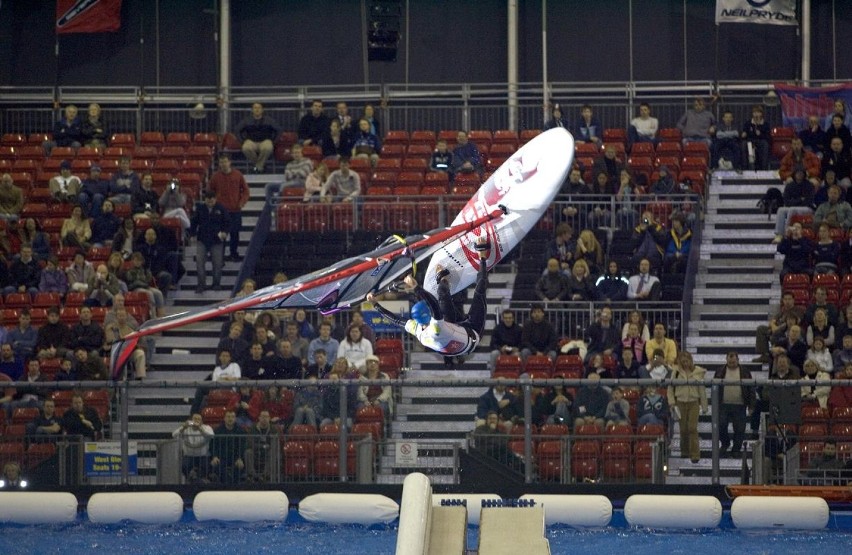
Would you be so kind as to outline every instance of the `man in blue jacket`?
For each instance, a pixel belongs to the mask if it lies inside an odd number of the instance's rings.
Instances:
[[[190,230],[190,235],[197,237],[196,258],[198,277],[198,285],[195,293],[203,293],[206,289],[206,261],[209,253],[212,262],[213,282],[213,288],[217,290],[220,286],[224,256],[224,245],[228,235],[229,223],[229,215],[223,206],[216,201],[216,192],[208,190],[203,193],[203,202],[198,204],[192,218]]]

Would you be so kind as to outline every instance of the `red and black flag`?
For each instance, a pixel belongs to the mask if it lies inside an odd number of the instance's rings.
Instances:
[[[57,0],[56,19],[56,30],[58,34],[79,33],[89,33],[112,32],[119,30],[121,22],[121,0]]]

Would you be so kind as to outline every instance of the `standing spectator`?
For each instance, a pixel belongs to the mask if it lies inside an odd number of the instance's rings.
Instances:
[[[733,113],[729,110],[724,110],[721,121],[714,131],[711,147],[711,167],[725,170],[729,170],[733,169],[737,170],[741,169],[741,163],[740,156],[741,150],[739,138],[740,133],[734,124],[734,118]]]
[[[34,296],[38,291],[38,287],[40,282],[41,270],[39,263],[33,256],[33,247],[29,244],[22,244],[21,249],[20,257],[10,265],[9,270],[10,284],[4,290],[4,294],[14,293],[12,292],[28,293]]]
[[[603,127],[598,118],[594,116],[590,105],[582,105],[580,113],[580,117],[575,126],[573,134],[577,143],[582,143],[591,142],[599,146],[602,143]]]
[[[791,215],[798,214],[812,214],[814,191],[813,185],[805,179],[805,170],[800,165],[794,169],[793,176],[793,180],[785,186],[783,194],[784,202],[784,206],[778,208],[776,217],[775,236],[773,240],[773,244],[781,243],[785,232],[788,228],[788,222]]]
[[[43,146],[46,156],[50,156],[52,149],[57,146],[64,147],[70,147],[76,149],[82,146],[83,138],[81,126],[81,122],[78,116],[78,109],[75,105],[71,104],[64,107],[64,117],[55,122],[53,130],[53,139],[44,142]]]
[[[804,168],[806,173],[806,178],[816,187],[820,185],[821,167],[821,163],[819,157],[815,154],[804,149],[802,140],[796,137],[791,140],[790,149],[783,157],[780,163],[779,176],[785,185],[793,181],[793,172],[798,167]]]
[[[95,440],[102,430],[103,426],[102,422],[97,412],[90,407],[86,407],[81,394],[75,394],[72,398],[71,407],[65,411],[61,420],[61,424],[65,434],[72,436],[82,436],[91,440]]]
[[[20,187],[15,186],[11,174],[5,173],[0,177],[0,219],[8,221],[18,221],[22,209],[24,204],[23,193]]]
[[[323,113],[323,104],[322,100],[316,99],[311,102],[310,112],[304,115],[301,119],[298,128],[298,141],[304,146],[320,144],[324,133],[329,127],[330,119]]]
[[[230,158],[223,153],[219,158],[219,170],[213,174],[210,180],[209,190],[214,192],[219,203],[228,212],[229,232],[230,260],[238,263],[241,259],[238,253],[239,235],[242,228],[242,209],[248,201],[250,193],[249,188],[241,172],[232,168]]]
[[[190,234],[197,237],[196,250],[196,260],[198,275],[198,285],[195,293],[203,293],[206,289],[206,262],[209,254],[212,262],[213,282],[213,288],[218,289],[221,284],[221,278],[224,255],[224,245],[229,227],[229,215],[223,206],[217,202],[216,192],[208,189],[204,194],[204,202],[199,204],[193,214]]]
[[[251,115],[242,120],[235,129],[235,133],[242,142],[241,150],[248,161],[253,164],[252,173],[264,173],[266,161],[273,152],[274,148],[274,143],[281,131],[280,126],[270,117],[264,114],[263,104],[253,103],[251,109]]]
[[[124,156],[119,159],[119,171],[115,172],[110,180],[109,191],[109,199],[115,204],[129,204],[131,201],[131,192],[141,186],[141,182],[139,176],[131,169],[131,157]]]
[[[83,139],[83,145],[89,147],[103,148],[107,146],[109,131],[104,122],[101,116],[102,111],[100,105],[96,103],[89,104],[87,116],[81,123],[81,132]]]
[[[675,412],[678,416],[680,439],[681,456],[688,455],[694,465],[700,461],[700,452],[698,430],[699,413],[703,415],[707,413],[708,405],[706,387],[700,383],[693,385],[668,386],[667,397],[669,406],[674,407]],[[692,355],[686,351],[681,351],[678,356],[677,364],[672,367],[671,380],[689,380],[703,383],[706,373],[706,369],[694,364]]]
[[[381,152],[381,143],[380,138],[370,132],[370,125],[367,120],[361,119],[358,123],[358,130],[352,135],[352,158],[367,158],[371,161],[371,166],[375,167]]]
[[[83,207],[86,214],[91,217],[96,218],[100,215],[103,203],[109,194],[109,182],[101,178],[101,167],[98,165],[92,165],[89,169],[89,177],[83,180],[81,184],[80,192],[78,196],[78,203]]]
[[[531,307],[530,314],[530,320],[523,325],[522,333],[521,354],[524,360],[532,354],[543,354],[548,356],[552,361],[556,359],[557,335],[552,325],[545,318],[544,308],[540,305],[536,304]]]
[[[825,150],[826,137],[825,133],[821,127],[819,122],[819,118],[815,115],[808,116],[808,122],[806,127],[799,131],[798,136],[801,140],[805,150],[814,154],[820,159],[823,157]]]
[[[193,412],[192,416],[177,429],[172,432],[172,437],[179,439],[182,457],[181,468],[187,483],[195,483],[202,480],[206,482],[209,474],[209,446],[215,432],[209,425],[203,423],[202,415],[198,412]]]
[[[31,325],[31,315],[29,309],[25,308],[21,310],[18,319],[18,325],[9,332],[8,339],[12,346],[16,357],[25,360],[35,355],[34,351],[37,341],[37,329]]]
[[[741,380],[748,380],[753,379],[748,369],[740,366],[738,356],[735,351],[730,351],[726,357],[726,364],[715,372],[713,379],[722,380],[726,382],[723,388],[719,419],[720,456],[725,456],[730,447],[732,457],[739,457],[741,453],[744,437],[747,414],[754,408],[754,391],[752,386],[741,385]],[[733,425],[733,445],[729,433],[729,424]]]
[[[336,201],[351,202],[361,195],[361,181],[358,173],[350,170],[350,162],[348,158],[341,157],[339,164],[339,169],[332,172],[322,186],[320,193],[320,197],[321,201],[326,202]]]
[[[66,203],[76,203],[81,187],[81,181],[78,176],[72,175],[71,160],[63,160],[60,164],[60,169],[59,174],[51,178],[49,182],[49,187],[52,198],[57,202]]]
[[[684,144],[697,141],[704,142],[709,146],[711,145],[711,137],[715,132],[715,119],[712,113],[705,109],[705,100],[700,97],[696,97],[693,104],[693,108],[686,111],[677,124],[677,128],[681,130]]]
[[[639,115],[631,120],[628,130],[628,142],[631,146],[638,142],[648,142],[656,144],[657,140],[657,132],[659,127],[659,123],[657,118],[651,116],[651,109],[648,103],[643,102],[639,106]]]
[[[752,118],[745,122],[741,135],[742,160],[748,162],[749,168],[757,170],[769,170],[770,132],[770,127],[768,123],[764,118],[764,111],[762,106],[756,105],[752,109]]]
[[[266,201],[271,204],[274,200],[276,196],[281,194],[285,188],[302,188],[306,187],[306,181],[309,175],[313,170],[313,164],[311,160],[303,156],[303,149],[301,145],[296,144],[291,147],[292,160],[286,164],[284,174],[284,179],[282,183],[271,183],[267,184],[265,189]]]
[[[586,377],[593,382],[588,385],[584,385],[579,388],[574,404],[574,427],[575,433],[580,426],[585,425],[596,425],[599,429],[604,430],[606,410],[610,400],[607,390],[599,385],[600,376],[597,372],[592,372]]]
[[[457,135],[457,145],[453,150],[453,174],[464,173],[477,173],[481,177],[484,171],[484,169],[480,153],[475,144],[469,141],[467,133],[463,131],[459,131]]]

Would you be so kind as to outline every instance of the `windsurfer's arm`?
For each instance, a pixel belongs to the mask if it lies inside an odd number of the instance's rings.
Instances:
[[[379,304],[372,292],[367,295],[367,301],[372,303],[375,310],[379,312],[383,318],[400,327],[405,327],[407,319],[402,318],[398,315],[391,312]]]

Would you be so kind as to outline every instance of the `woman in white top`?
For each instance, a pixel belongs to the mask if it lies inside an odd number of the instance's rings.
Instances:
[[[640,331],[641,339],[646,342],[650,339],[650,334],[649,329],[641,312],[637,310],[634,310],[629,313],[628,318],[622,328],[622,339],[627,339],[630,324],[636,324]]]
[[[825,340],[820,336],[813,337],[813,342],[811,347],[807,353],[807,360],[811,360],[815,362],[823,369],[829,369],[833,368],[833,360],[832,355],[826,347]]]
[[[337,355],[338,358],[344,358],[362,374],[365,372],[367,357],[373,355],[373,350],[372,345],[367,339],[363,338],[361,330],[359,326],[349,326],[346,333],[346,338],[340,342]]]
[[[307,202],[311,200],[311,197],[320,193],[323,185],[329,176],[329,170],[327,165],[323,162],[321,162],[314,171],[310,172],[305,181],[305,191],[303,199],[303,202]]]
[[[230,352],[226,350],[222,350],[219,355],[219,365],[214,368],[212,376],[212,381],[216,382],[221,381],[235,381],[240,379],[241,375],[241,371],[240,367],[237,363],[232,361],[232,356]]]

